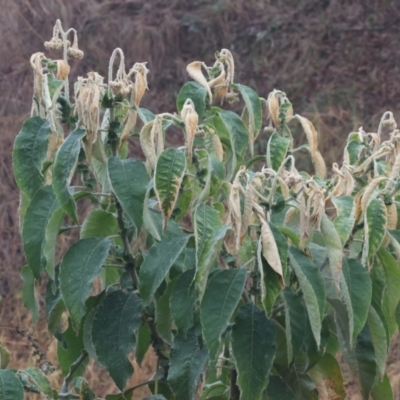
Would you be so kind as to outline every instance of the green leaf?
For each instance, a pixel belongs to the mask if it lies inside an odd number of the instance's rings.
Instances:
[[[66,376],[69,372],[74,364],[79,358],[81,356],[84,349],[82,331],[79,332],[78,337],[72,327],[71,319],[69,321],[68,328],[62,335],[62,340],[58,341],[57,355],[60,368],[63,375]],[[84,374],[86,366],[88,363],[87,357],[77,368],[74,373],[73,377],[81,376]]]
[[[381,245],[386,232],[386,222],[387,216],[386,207],[382,199],[375,198],[369,202],[364,216],[365,230],[365,241],[362,258],[364,265],[367,265],[369,260],[373,257]]]
[[[92,237],[105,238],[114,235],[118,233],[118,224],[117,220],[113,214],[104,210],[100,209],[94,209],[87,215],[81,227],[80,238],[83,239]]]
[[[199,400],[206,400],[210,399],[214,400],[222,398],[221,396],[225,393],[226,393],[228,389],[227,385],[220,381],[207,385],[204,386],[203,391]]]
[[[355,204],[353,196],[343,196],[341,197],[332,197],[331,200],[335,207],[337,211],[338,216],[334,219],[333,223],[343,245],[347,242],[353,229],[355,221]]]
[[[39,304],[37,299],[35,285],[35,281],[33,273],[29,266],[24,266],[21,271],[21,276],[23,280],[22,295],[22,299],[24,307],[30,311],[32,318],[32,323],[34,326],[38,322],[39,316]]]
[[[287,344],[287,353],[288,363],[291,364],[299,352],[304,340],[306,325],[307,314],[302,301],[297,294],[287,287],[281,294],[281,295],[285,309],[285,329]]]
[[[11,355],[7,348],[0,342],[0,369],[5,369],[8,365],[11,360]]]
[[[345,151],[347,151],[349,156],[350,165],[355,165],[360,159],[360,153],[362,149],[363,145],[359,142],[359,138],[358,140],[349,140],[346,147]]]
[[[87,314],[84,322],[82,335],[84,347],[89,356],[98,363],[98,359],[95,348],[93,342],[92,333],[93,325],[93,321],[98,308],[99,307],[94,307],[94,308],[90,310],[88,314]]]
[[[144,400],[167,400],[163,395],[159,394],[155,395],[153,395],[149,397],[144,398]]]
[[[107,294],[107,296],[99,306],[93,320],[92,329],[92,334],[93,342],[99,362],[106,367],[112,378],[119,389],[123,390],[127,381],[133,373],[133,368],[127,357],[127,356],[136,343],[134,331],[138,329],[141,323],[142,309],[142,301],[133,293],[127,294],[120,290],[116,290]]]
[[[196,274],[195,281],[199,303],[201,301],[203,296],[207,281],[208,274],[211,267],[220,251],[228,226],[223,226],[217,211],[203,203],[196,208],[194,215],[194,225],[196,248]]]
[[[330,269],[332,278],[336,288],[339,293],[340,290],[340,283],[342,268],[342,259],[343,255],[342,244],[339,234],[336,230],[334,225],[326,214],[323,214],[321,222],[321,229],[325,242],[328,254],[329,264]]]
[[[281,136],[278,132],[274,132],[268,141],[266,158],[268,167],[274,169],[272,170],[278,171],[282,163],[285,159],[291,144],[291,139]]]
[[[276,327],[274,321],[267,318],[264,312],[256,307],[253,303],[248,303],[239,309],[232,331],[232,349],[236,364],[238,374],[237,383],[241,391],[240,400],[255,399],[259,399],[263,390],[268,386],[269,373],[271,369],[276,350],[275,343]]]
[[[366,324],[363,329],[360,333],[357,338],[356,349],[355,353],[358,367],[358,373],[360,384],[362,391],[364,399],[368,400],[370,393],[375,381],[377,373],[377,368],[375,354],[370,331],[367,324]]]
[[[203,327],[203,334],[210,352],[210,359],[215,361],[220,345],[220,337],[227,327],[230,319],[241,297],[247,277],[247,271],[245,268],[225,270],[219,269],[212,272],[209,276],[200,309],[200,313],[201,323]]]
[[[29,265],[37,280],[41,280],[40,273],[46,266],[46,260],[43,253],[44,246],[46,242],[46,230],[54,212],[58,209],[58,202],[51,186],[45,186],[38,190],[33,197],[26,211],[22,232],[22,238],[24,247],[24,251]],[[55,233],[56,239],[59,232]]]
[[[249,143],[250,147],[251,155],[253,155],[253,144],[259,133],[261,129],[262,125],[262,109],[260,100],[258,94],[254,90],[247,86],[239,84],[233,85],[239,91],[242,96],[245,103],[248,115],[247,127],[249,134]]]
[[[35,368],[26,368],[21,371],[21,373],[22,373],[28,377],[46,397],[47,399],[52,400],[54,399],[53,394],[53,392],[50,384],[47,378],[39,369]]]
[[[195,268],[191,268],[179,276],[172,291],[170,301],[170,306],[171,314],[180,335],[185,339],[187,331],[194,326],[193,314],[195,305],[194,286],[190,284],[192,283],[195,275]]]
[[[174,208],[178,197],[179,191],[186,168],[186,158],[183,152],[174,148],[169,148],[162,153],[158,158],[154,178],[154,186],[157,197],[163,216],[164,222],[163,227],[164,231]]]
[[[295,396],[291,389],[289,388],[281,377],[277,376],[269,376],[269,382],[267,388],[265,392],[268,398],[263,397],[263,400],[296,400]]]
[[[176,104],[177,108],[180,113],[187,99],[191,99],[194,103],[195,109],[199,117],[199,121],[202,121],[204,116],[206,106],[207,90],[196,82],[186,82],[180,90],[177,97]]]
[[[326,298],[324,282],[320,272],[316,265],[298,249],[291,247],[289,253],[291,264],[297,277],[304,296],[305,303],[311,326],[318,348],[321,342],[321,332],[322,324],[325,308],[325,298]]]
[[[346,396],[342,374],[337,360],[331,354],[325,353],[317,365],[312,368],[309,373],[316,385],[320,399],[329,399],[344,400]]]
[[[344,281],[341,282],[347,286],[341,288],[343,293],[347,292],[349,295],[344,297],[344,301],[348,310],[349,315],[353,321],[351,324],[353,328],[350,332],[351,337],[355,339],[362,329],[367,319],[370,303],[371,305],[372,291],[372,285],[368,273],[361,263],[354,259],[350,258],[343,260],[343,275]]]
[[[179,236],[175,235],[169,235],[164,237],[161,242],[154,244],[150,249],[148,254],[140,267],[139,276],[140,280],[139,287],[142,298],[145,305],[150,303],[155,292],[168,273],[170,269],[186,246],[190,236],[183,234]]]
[[[135,359],[139,366],[141,366],[142,361],[150,346],[152,340],[151,337],[151,333],[148,324],[142,324],[138,330],[137,335],[137,343],[135,351]]]
[[[24,400],[24,390],[20,381],[11,370],[0,369],[0,400]]]
[[[279,275],[275,272],[265,259],[264,257],[261,257],[261,245],[259,245],[257,254],[258,262],[260,267],[261,282],[260,282],[262,290],[261,291],[263,308],[264,308],[268,315],[270,314],[277,298],[281,292],[281,283]]]
[[[226,163],[228,172],[227,180],[230,181],[237,171],[240,165],[244,162],[244,158],[248,145],[248,132],[242,120],[238,115],[231,111],[221,111],[214,117],[213,123],[219,136],[221,141],[226,147],[227,157]]]
[[[400,285],[400,277],[399,260],[397,260],[392,256],[388,250],[382,248],[376,253],[380,261],[384,271],[386,282],[386,288],[388,299],[388,303],[390,316],[394,315],[398,304],[400,300],[400,293],[399,289]]]
[[[203,372],[208,356],[208,351],[206,347],[200,348],[197,339],[194,329],[188,331],[186,340],[183,340],[180,336],[176,336],[170,354],[170,366],[168,374],[168,380],[175,398],[181,400],[193,400],[195,396],[197,386],[199,382],[201,373]]]
[[[51,134],[50,124],[48,120],[43,119],[38,116],[34,116],[25,121],[20,132],[16,137],[12,154],[15,179],[20,190],[30,197],[31,199],[35,193],[44,183],[44,178],[42,172],[43,163],[46,159],[48,146],[48,139]]]
[[[108,172],[113,190],[123,209],[135,225],[138,233],[140,231],[143,219],[143,208],[148,182],[148,177],[146,168],[143,162],[132,158],[124,160],[122,160],[116,157],[110,157],[108,161]]]
[[[90,238],[86,239],[82,239],[72,245],[64,256],[60,265],[60,289],[66,307],[69,313],[73,323],[78,331],[80,327],[82,318],[86,312],[85,302],[92,289],[92,281],[100,274],[102,266],[108,254],[111,244],[110,239]]]
[[[385,373],[383,380],[374,385],[372,389],[371,394],[372,400],[393,400],[394,398],[393,393],[388,376]]]
[[[171,327],[172,319],[170,307],[170,303],[171,293],[177,280],[173,280],[168,283],[167,287],[164,292],[159,298],[156,302],[156,306],[155,315],[157,331],[163,340],[170,345],[172,344],[172,331]]]
[[[76,212],[76,204],[69,190],[69,185],[77,163],[79,154],[81,147],[81,140],[86,134],[86,130],[82,129],[77,129],[70,133],[59,148],[57,152],[54,160],[52,176],[52,183],[54,191],[61,208],[73,219],[75,223],[78,223]]]
[[[88,384],[85,380],[82,379],[78,388],[77,387],[79,394],[79,400],[97,400],[97,396],[95,394],[90,388]]]
[[[387,334],[385,327],[386,322],[382,314],[378,312],[378,310],[371,306],[369,312],[367,321],[371,335],[376,360],[377,370],[381,377],[382,378],[385,372],[386,362],[388,351],[389,344]]]

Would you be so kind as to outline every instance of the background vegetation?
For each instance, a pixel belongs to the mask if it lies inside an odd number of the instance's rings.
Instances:
[[[25,336],[15,334],[15,327],[28,327],[28,317],[19,299],[20,269],[24,264],[19,238],[17,214],[18,195],[11,171],[11,147],[22,121],[29,114],[32,73],[29,61],[30,54],[41,50],[43,41],[49,40],[55,20],[59,17],[66,26],[73,26],[80,34],[80,46],[87,55],[82,61],[73,64],[71,74],[75,76],[94,70],[105,76],[106,61],[117,45],[124,50],[128,65],[148,60],[150,92],[143,99],[143,107],[150,106],[153,111],[175,111],[174,99],[182,83],[187,80],[186,65],[196,59],[211,62],[215,51],[224,47],[231,50],[235,58],[238,81],[258,89],[265,96],[274,88],[285,91],[296,109],[314,122],[320,134],[320,148],[328,166],[341,152],[348,133],[362,125],[367,132],[377,126],[383,111],[391,110],[398,121],[400,114],[397,108],[400,97],[399,67],[400,51],[398,44],[400,9],[396,1],[333,1],[305,0],[301,1],[217,0],[146,1],[124,0],[103,1],[97,0],[0,0],[0,55],[0,258],[1,330],[0,337],[15,355],[14,365],[26,364],[32,357],[32,346]],[[39,325],[33,332],[41,349],[46,349],[49,343],[43,325]],[[99,376],[99,385],[111,385],[106,374]],[[393,386],[399,386],[396,381],[397,369],[394,365],[391,379]],[[96,374],[96,370],[92,368],[89,373]]]

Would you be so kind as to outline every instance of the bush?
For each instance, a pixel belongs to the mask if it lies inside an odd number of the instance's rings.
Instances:
[[[349,366],[357,373],[364,398],[380,399],[392,396],[385,368],[389,342],[397,328],[400,276],[400,240],[397,193],[400,188],[400,135],[391,112],[384,113],[377,133],[353,132],[348,137],[341,168],[334,162],[331,179],[327,179],[325,162],[318,149],[318,134],[310,121],[294,112],[284,92],[275,90],[264,100],[251,88],[234,82],[234,59],[226,48],[218,52],[213,66],[196,61],[186,67],[192,80],[182,87],[176,100],[178,114],[155,114],[139,106],[147,87],[147,64],[138,62],[126,73],[123,52],[117,48],[111,56],[107,85],[96,71],[74,83],[75,103],[69,102],[69,62],[82,57],[75,30],[64,32],[58,20],[51,41],[44,43],[47,49],[63,51],[62,60],[51,60],[42,53],[33,54],[34,92],[31,115],[16,138],[13,154],[15,178],[21,192],[21,233],[28,265],[22,269],[24,304],[30,309],[34,323],[38,320],[37,285],[46,276],[46,314],[49,331],[57,338],[60,369],[65,378],[60,390],[51,388],[45,375],[53,371],[48,365],[16,371],[1,369],[4,399],[23,399],[23,389],[45,394],[48,398],[98,398],[82,378],[89,357],[106,368],[122,394],[106,396],[108,400],[131,399],[137,387],[124,388],[134,371],[128,357],[132,349],[139,364],[151,345],[158,358],[155,374],[147,384],[154,395],[148,399],[249,399],[345,399],[344,384],[336,356],[340,350]],[[269,122],[264,131],[270,135],[265,155],[254,155],[254,143],[263,128],[263,108]],[[308,151],[315,174],[296,170],[294,155]],[[76,239],[57,264],[57,243],[67,232]],[[185,145],[165,148],[168,132],[183,131]],[[128,157],[128,143],[140,145],[146,162]],[[292,131],[303,131],[308,142],[294,149]],[[229,105],[240,101],[242,112],[239,116]],[[2,348],[1,366],[7,367],[7,350]],[[113,66],[118,55],[120,64],[114,78]],[[68,328],[63,331],[61,325],[68,319]],[[72,45],[66,38],[73,33]]]

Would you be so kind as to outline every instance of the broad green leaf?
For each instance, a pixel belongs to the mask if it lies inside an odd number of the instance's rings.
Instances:
[[[285,236],[289,239],[291,240],[294,245],[294,246],[299,247],[300,243],[300,238],[297,232],[296,232],[292,229],[285,226],[277,226],[277,229]]]
[[[259,273],[260,271],[261,280],[260,284],[261,288],[261,298],[263,306],[268,316],[270,314],[277,298],[281,292],[282,288],[282,284],[279,276],[272,268],[264,258],[265,257],[261,257],[261,245],[258,246],[257,257],[258,265],[260,266]]]
[[[276,350],[275,343],[276,327],[274,321],[267,318],[264,312],[256,307],[253,303],[248,303],[239,309],[232,331],[232,349],[236,364],[238,374],[237,383],[241,391],[240,400],[255,399],[259,399],[263,390],[268,386],[269,373],[271,369]]]
[[[282,163],[285,159],[291,144],[291,140],[289,138],[281,136],[278,132],[274,132],[268,141],[266,158],[268,167],[274,169],[272,170],[278,171]]]
[[[190,236],[182,234],[180,236],[174,235],[167,235],[159,242],[154,244],[150,249],[148,254],[142,264],[140,268],[139,276],[140,280],[139,287],[142,298],[145,305],[150,303],[155,292],[168,273],[170,269],[186,246]]]
[[[155,315],[157,331],[162,339],[171,346],[173,338],[171,326],[172,322],[172,318],[171,314],[170,305],[171,291],[172,293],[176,280],[176,279],[169,282],[164,292],[157,300],[155,306]]]
[[[370,331],[367,324],[366,324],[358,336],[356,346],[355,353],[357,362],[359,379],[364,399],[367,400],[369,399],[369,395],[374,384],[377,374],[377,368],[375,354]]]
[[[94,209],[87,215],[81,227],[80,238],[83,239],[93,237],[103,238],[108,237],[114,235],[118,233],[118,224],[117,220],[113,214],[104,210],[100,209]]]
[[[11,355],[7,348],[0,342],[0,369],[5,369],[8,365],[11,360]]]
[[[203,334],[209,350],[211,360],[215,360],[220,346],[220,337],[226,328],[241,297],[247,277],[247,271],[244,267],[239,269],[218,269],[210,274],[208,278],[207,284],[201,304],[200,309],[200,313],[201,323],[203,327]]]
[[[347,242],[353,229],[355,221],[355,204],[353,196],[343,196],[341,197],[332,197],[331,200],[335,207],[337,211],[338,216],[334,219],[333,223],[343,245]]]
[[[175,206],[179,193],[179,191],[186,168],[186,158],[183,152],[174,148],[169,148],[161,153],[157,161],[154,178],[154,186],[159,204],[162,212],[164,221],[163,228],[164,230]]]
[[[386,232],[386,224],[387,214],[386,207],[382,199],[375,198],[369,202],[364,216],[365,232],[365,241],[362,258],[364,265],[368,265],[370,260],[375,254],[381,245]]]
[[[270,376],[267,388],[262,399],[265,400],[296,400],[295,396],[291,389],[287,386],[285,382],[281,377],[277,376]]]
[[[309,372],[310,375],[317,387],[318,393],[318,399],[323,400],[328,400],[333,399],[340,400],[344,400],[346,396],[342,374],[338,362],[331,354],[325,353],[317,365],[312,368]]]
[[[326,214],[323,214],[321,222],[321,228],[322,234],[324,238],[327,250],[331,275],[336,288],[339,293],[340,290],[340,284],[342,268],[342,259],[343,255],[342,244],[340,237],[334,225]]]
[[[48,146],[48,139],[51,134],[50,124],[48,120],[43,119],[38,116],[34,116],[25,121],[20,132],[16,137],[12,154],[15,179],[20,190],[26,194],[31,199],[35,193],[44,183],[44,178],[42,172],[43,163],[46,159]]]
[[[249,135],[249,143],[251,155],[253,155],[254,150],[253,148],[253,144],[259,133],[262,125],[262,110],[261,103],[259,97],[255,91],[249,87],[241,84],[237,84],[233,86],[238,90],[242,96],[245,103],[248,116],[246,123]]]
[[[145,355],[150,347],[151,342],[151,340],[152,342],[150,328],[149,330],[148,324],[142,324],[138,330],[137,333],[137,344],[135,350],[135,357],[136,361],[140,367]]]
[[[373,388],[372,389],[371,394],[372,400],[392,400],[394,399],[392,390],[388,376],[385,373],[383,380],[375,384]]]
[[[57,356],[60,368],[63,375],[66,376],[73,367],[74,364],[79,358],[81,356],[84,349],[82,331],[79,332],[78,337],[72,327],[71,319],[69,321],[68,328],[62,335],[62,340],[58,340]],[[73,377],[82,376],[88,363],[88,359],[86,358],[75,370]]]
[[[133,368],[127,356],[132,349],[136,342],[134,333],[139,327],[141,323],[142,311],[142,301],[133,293],[127,294],[120,290],[113,291],[115,292],[110,292],[99,306],[93,320],[92,329],[92,336],[93,342],[99,362],[106,367],[112,378],[119,389],[123,390],[127,381],[133,373]]]
[[[143,219],[143,208],[148,182],[148,177],[146,168],[143,162],[132,158],[124,160],[116,157],[110,157],[108,161],[108,171],[113,191],[121,204],[123,209],[135,225],[138,233],[140,231]]]
[[[360,153],[362,149],[363,145],[362,145],[359,140],[360,139],[356,140],[352,139],[354,140],[349,140],[346,146],[345,150],[348,154],[350,163],[350,165],[355,165],[360,159]]]
[[[0,369],[0,400],[24,400],[25,396],[24,395],[24,390],[22,385],[20,381],[11,370]]]
[[[388,303],[390,316],[393,316],[399,303],[400,299],[400,277],[399,260],[397,260],[392,256],[388,250],[382,248],[376,253],[379,259],[383,268],[386,280],[386,288],[388,299]]]
[[[47,378],[39,369],[30,367],[31,368],[26,368],[21,371],[21,373],[22,373],[28,377],[46,397],[46,399],[50,400],[54,400],[53,393],[53,392],[50,384]]]
[[[326,298],[324,282],[320,272],[313,262],[302,252],[295,248],[291,247],[289,250],[289,254],[292,267],[299,281],[301,289],[302,289],[306,307],[313,333],[318,347],[320,346],[321,340],[321,332],[322,324],[325,308],[325,298]]]
[[[192,284],[195,274],[195,267],[186,271],[178,277],[175,285],[172,291],[170,301],[170,306],[171,314],[180,335],[184,338],[186,338],[186,334],[189,329],[194,326],[193,314],[195,305],[194,286]]]
[[[377,370],[381,378],[383,377],[385,370],[389,344],[385,327],[386,321],[382,320],[384,319],[383,315],[376,310],[372,304],[369,310],[368,317],[367,321],[371,335],[376,360]]]
[[[372,285],[368,273],[361,263],[354,259],[349,258],[347,259],[343,259],[343,276],[342,285],[342,292],[347,294],[344,298],[344,302],[348,311],[348,315],[352,320],[350,323],[351,326],[350,333],[352,339],[356,338],[365,324],[371,302],[372,292]]]
[[[86,312],[85,302],[92,289],[92,281],[100,274],[102,266],[108,254],[111,244],[110,239],[90,238],[82,239],[72,245],[64,256],[60,265],[60,289],[66,307],[69,313],[75,328],[79,330],[82,318]]]
[[[196,209],[194,215],[194,227],[196,247],[196,274],[195,281],[198,299],[201,302],[206,285],[209,271],[217,256],[220,251],[228,226],[223,226],[217,211],[202,203]]]
[[[243,159],[248,146],[248,132],[242,120],[238,115],[231,111],[221,111],[214,117],[213,123],[220,138],[221,142],[225,145],[227,156],[226,162],[227,168],[227,180],[230,181],[234,176],[240,166],[244,161]]]
[[[52,176],[52,183],[54,192],[61,208],[73,219],[75,223],[78,223],[76,212],[76,204],[69,190],[69,185],[77,163],[79,154],[81,147],[81,140],[86,134],[86,130],[82,129],[77,129],[69,134],[57,151],[54,161]]]
[[[180,90],[177,97],[176,104],[177,108],[180,113],[187,99],[191,99],[194,103],[195,109],[199,117],[199,121],[202,121],[204,116],[206,106],[207,90],[196,82],[186,82]]]
[[[45,242],[46,244],[46,230],[54,212],[58,209],[58,202],[51,186],[45,186],[38,190],[33,197],[26,211],[24,222],[22,230],[22,235],[24,250],[29,266],[33,272],[36,279],[40,280],[40,273],[46,266],[46,260],[43,253]],[[55,238],[57,238],[58,230],[55,234]],[[58,220],[58,227],[60,223]]]
[[[287,287],[285,290],[281,292],[281,295],[285,309],[285,329],[287,344],[287,355],[289,366],[298,354],[303,343],[306,325],[307,314],[302,301],[297,294]]]
[[[158,381],[157,385],[153,382],[154,383],[149,383],[148,387],[153,394],[157,391],[157,393],[162,395],[168,400],[176,400],[172,392],[170,385],[165,381],[160,381],[162,380]]]
[[[170,365],[168,375],[168,382],[176,399],[183,400],[193,400],[195,396],[197,386],[199,382],[201,373],[202,373],[205,367],[208,356],[208,351],[206,347],[200,348],[194,328],[188,331],[186,340],[183,340],[180,336],[176,336],[170,354]]]
[[[155,395],[153,395],[149,397],[144,398],[144,400],[167,400],[163,395],[159,394]]]
[[[21,271],[21,276],[23,280],[22,295],[22,299],[24,307],[30,311],[32,318],[32,322],[34,326],[37,323],[39,318],[39,305],[36,294],[35,283],[35,279],[32,271],[29,266],[24,266]]]

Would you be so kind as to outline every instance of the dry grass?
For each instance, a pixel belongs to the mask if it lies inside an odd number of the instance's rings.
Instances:
[[[136,62],[148,61],[150,92],[145,95],[142,103],[155,111],[175,112],[175,98],[181,84],[187,80],[186,65],[195,60],[211,62],[215,51],[224,47],[231,50],[236,60],[237,81],[256,88],[265,98],[273,88],[285,90],[297,110],[313,121],[320,133],[320,147],[328,165],[340,154],[348,132],[357,129],[363,121],[365,131],[375,128],[383,111],[390,109],[400,118],[399,110],[394,109],[400,102],[399,64],[400,52],[398,42],[400,10],[395,1],[375,0],[369,2],[329,0],[304,0],[296,2],[285,0],[151,0],[147,1],[137,0],[0,0],[0,123],[0,293],[3,299],[0,311],[2,329],[0,336],[14,351],[13,367],[32,364],[29,346],[13,332],[16,325],[29,326],[29,320],[18,295],[21,285],[19,273],[24,261],[19,238],[17,217],[18,195],[12,175],[10,154],[14,137],[30,109],[32,76],[28,58],[34,52],[43,50],[43,42],[50,39],[54,21],[59,17],[65,26],[73,26],[80,33],[80,47],[85,51],[85,59],[72,65],[71,78],[95,70],[105,77],[108,58],[115,47],[123,48],[129,66]],[[106,375],[91,367],[88,373],[101,392],[111,384]],[[42,347],[47,348],[50,339],[42,320],[33,330]],[[394,367],[389,369],[393,385],[399,394],[397,362],[392,358]],[[145,379],[152,364],[151,357],[134,379]],[[265,152],[266,138],[261,136],[256,151]],[[54,361],[55,352],[53,344],[49,349],[49,358]]]

